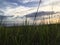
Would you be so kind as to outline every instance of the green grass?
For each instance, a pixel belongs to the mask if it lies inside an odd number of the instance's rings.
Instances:
[[[0,26],[0,45],[60,45],[60,24],[50,24],[52,25],[47,25],[33,26],[22,26],[18,27],[20,26],[10,27],[5,27],[1,26],[3,27]]]

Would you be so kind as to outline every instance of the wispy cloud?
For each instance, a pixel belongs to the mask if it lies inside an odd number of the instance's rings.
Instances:
[[[2,8],[0,8],[1,10],[4,10],[5,16],[7,14],[7,15],[20,15],[21,13],[20,13],[21,11],[25,11],[26,12],[26,10],[28,10],[32,8],[33,10],[31,10],[32,13],[34,10],[36,11],[36,9],[38,5],[39,0],[0,0],[0,2],[2,2],[2,3],[0,3],[0,7],[2,7]],[[49,8],[51,6],[52,2],[54,5],[59,5],[57,3],[60,3],[60,0],[42,0],[42,2],[40,6],[40,9],[44,9],[45,10],[45,8]],[[51,5],[48,7],[48,5]],[[24,15],[24,13],[23,14]],[[57,7],[57,6],[56,7]],[[59,6],[58,6],[59,7]],[[27,7],[28,7],[28,8]],[[35,9],[34,8],[35,8]],[[48,9],[47,9],[48,10]],[[30,12],[30,11],[29,11]],[[17,13],[18,12],[18,13]]]
[[[23,16],[27,14],[29,14],[35,12],[36,12],[39,0],[0,0],[0,10],[3,11],[4,14],[1,15],[10,16],[14,16],[14,18],[18,16]],[[41,4],[40,5],[39,11],[51,11],[52,4],[53,4],[53,8],[55,8],[52,10],[56,11],[60,11],[60,0],[42,0]],[[10,19],[12,19],[11,17]]]

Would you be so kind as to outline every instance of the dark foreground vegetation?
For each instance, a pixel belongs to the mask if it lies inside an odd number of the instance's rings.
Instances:
[[[33,26],[21,26],[19,27],[20,26],[10,27],[6,27],[0,26],[0,45],[60,45],[60,24],[50,24],[52,25],[47,25]]]

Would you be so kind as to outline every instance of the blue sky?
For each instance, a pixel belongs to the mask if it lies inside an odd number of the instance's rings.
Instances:
[[[14,6],[14,5],[17,6],[15,5],[20,6],[32,7],[37,6],[37,5],[39,1],[40,0],[0,0],[0,7],[11,5]],[[45,3],[46,5],[48,3],[49,5],[49,1],[51,4],[51,2],[55,2],[58,1],[59,3],[59,0],[42,0],[41,4]]]
[[[14,18],[18,16],[23,16],[30,13],[35,12],[36,12],[39,0],[0,0],[0,11],[4,12],[3,13],[2,15],[9,16],[14,16]],[[41,3],[39,10],[40,11],[51,11],[51,7],[53,3],[54,7],[54,11],[60,11],[60,0],[41,0],[41,1],[40,5]],[[12,21],[12,18],[8,18],[11,19]],[[0,14],[1,16],[1,12]]]
[[[21,18],[16,19],[16,17],[20,17],[26,15],[37,11],[37,8],[39,0],[0,0],[0,15],[9,16],[15,16],[12,18],[13,17],[9,18],[5,19],[8,21],[12,21],[13,21],[17,23],[18,22],[19,23],[25,19],[19,19]],[[39,11],[51,11],[52,3],[54,8],[53,10],[57,12],[58,10],[60,13],[60,0],[41,0]],[[3,13],[1,13],[2,10]],[[29,20],[30,20],[30,19],[29,18]],[[32,22],[32,21],[31,20],[31,22]],[[11,22],[9,22],[9,23],[10,23]]]
[[[0,10],[2,10],[4,12],[4,15],[15,15],[16,16],[16,15],[19,15],[22,16],[22,15],[26,15],[26,13],[30,13],[36,11],[38,5],[39,0],[0,0]],[[42,9],[43,12],[44,10],[50,11],[50,9],[48,9],[48,8],[50,8],[50,7],[53,2],[53,5],[56,6],[56,9],[54,8],[54,10],[56,10],[58,6],[59,7],[60,6],[60,0],[41,0],[41,3],[40,3],[40,9]],[[31,10],[31,11],[29,11],[27,12],[27,10]],[[23,11],[23,13],[21,13]],[[47,8],[47,9],[44,9]],[[12,12],[14,12],[12,13]],[[15,15],[15,14],[17,14]],[[32,9],[32,10],[31,10]],[[59,10],[59,9],[58,9]],[[21,15],[20,14],[21,14]]]
[[[26,0],[0,0],[0,7],[9,6],[7,5],[13,6],[17,6],[15,5],[20,6],[24,6],[29,7],[36,6],[36,5],[38,1]]]

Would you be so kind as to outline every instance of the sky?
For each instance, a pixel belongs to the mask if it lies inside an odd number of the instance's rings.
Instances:
[[[8,16],[12,15],[17,16],[17,15],[21,16],[34,12],[36,12],[38,4],[39,4],[39,0],[0,0],[0,11],[1,9],[4,13],[4,15],[8,15]],[[52,3],[54,6],[54,11],[60,11],[59,8],[60,10],[59,6],[60,8],[60,0],[41,0],[39,11],[45,11],[43,10],[50,11],[51,9]],[[23,12],[23,13],[22,14],[22,12]]]
[[[9,16],[13,16],[13,18],[17,17],[17,16],[21,17],[28,14],[32,13],[37,11],[37,8],[40,0],[0,0],[0,15]],[[53,10],[57,12],[58,10],[60,13],[60,0],[41,0],[40,7],[39,6],[39,11],[51,11],[52,9],[51,10],[52,6],[53,4],[54,9]],[[2,10],[3,13],[1,13]],[[9,17],[9,19],[10,19],[10,18]],[[11,20],[12,20],[12,19],[11,18]]]

